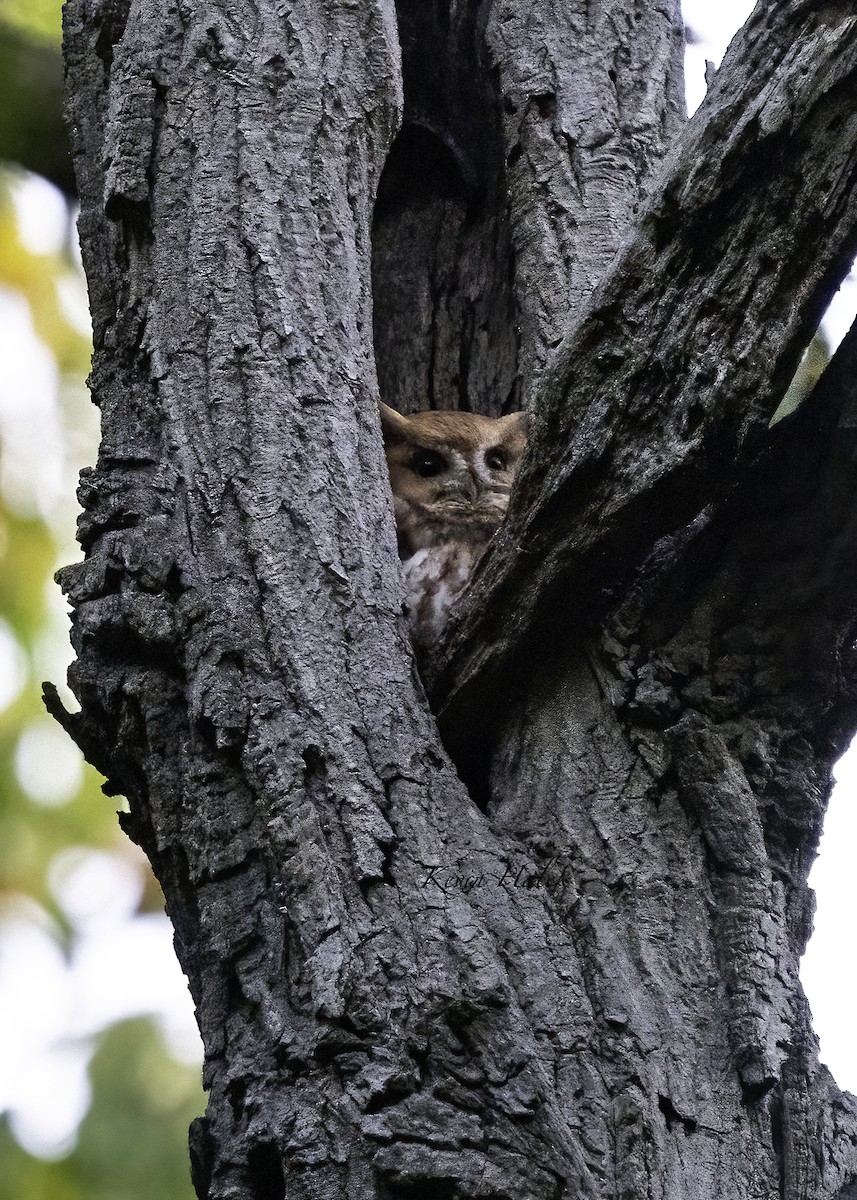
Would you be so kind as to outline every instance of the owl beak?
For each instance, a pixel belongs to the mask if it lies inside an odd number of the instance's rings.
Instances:
[[[443,489],[443,495],[450,498],[462,498],[474,503],[478,498],[479,492],[479,482],[470,471],[447,482]]]

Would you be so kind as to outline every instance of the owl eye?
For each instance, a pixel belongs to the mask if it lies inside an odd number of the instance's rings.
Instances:
[[[500,448],[494,448],[487,451],[485,455],[485,462],[488,468],[493,471],[500,471],[505,470],[508,464],[506,455]]]
[[[429,477],[437,475],[446,469],[447,463],[444,457],[435,451],[427,450],[418,450],[413,456],[409,464],[411,469],[421,477]]]

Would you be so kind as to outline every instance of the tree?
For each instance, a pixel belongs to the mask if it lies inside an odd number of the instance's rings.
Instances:
[[[798,412],[771,428],[770,419],[857,244],[856,18],[845,3],[760,5],[732,47],[699,115],[683,124],[679,4],[421,4],[414,0],[241,7],[79,0],[66,10],[69,104],[95,334],[92,388],[104,422],[99,464],[82,482],[84,564],[63,573],[74,608],[76,716],[48,703],[130,807],[126,829],[145,849],[163,886],[205,1041],[208,1114],[191,1132],[195,1185],[200,1198],[251,1198],[844,1197],[857,1194],[857,1111],[820,1066],[796,967],[812,920],[806,873],[818,839],[831,766],[856,723],[854,673],[853,332]],[[511,510],[426,678],[430,706],[409,650],[376,411],[378,386],[391,404],[532,408],[532,445]]]

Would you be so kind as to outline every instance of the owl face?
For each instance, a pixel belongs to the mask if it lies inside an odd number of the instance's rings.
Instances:
[[[381,413],[385,447],[395,507],[400,554],[405,559],[418,550],[452,541],[466,541],[485,545],[506,515],[511,487],[526,445],[525,416],[519,412],[496,420],[466,412],[422,412],[406,417],[382,404]]]

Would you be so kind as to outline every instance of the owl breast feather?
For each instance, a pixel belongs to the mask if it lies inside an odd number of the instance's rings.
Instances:
[[[406,589],[406,605],[414,642],[419,647],[428,647],[438,640],[447,622],[451,606],[463,589],[484,549],[484,544],[477,545],[460,542],[447,542],[418,550],[402,563]]]

